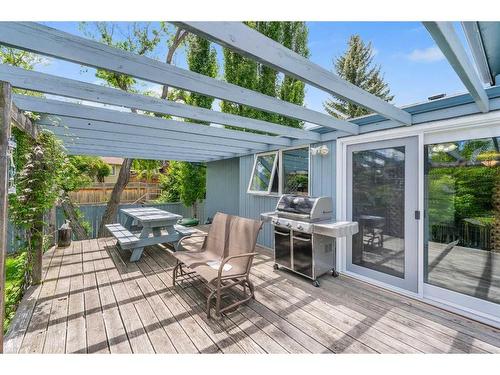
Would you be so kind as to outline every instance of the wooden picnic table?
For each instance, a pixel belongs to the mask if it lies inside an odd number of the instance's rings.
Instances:
[[[119,224],[113,224],[107,225],[108,229],[117,240],[123,249],[128,249],[132,251],[130,261],[135,261],[139,260],[143,252],[145,246],[147,246],[164,243],[176,243],[183,237],[192,233],[193,230],[176,224],[183,216],[172,213],[153,207],[141,207],[137,208],[120,209],[120,210],[127,218],[124,228]],[[131,232],[133,223],[135,222],[142,227],[141,233],[137,235]]]

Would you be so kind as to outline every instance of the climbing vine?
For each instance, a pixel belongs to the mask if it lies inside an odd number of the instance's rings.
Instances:
[[[43,244],[43,216],[55,203],[60,193],[60,172],[66,160],[64,149],[61,144],[52,133],[45,131],[40,132],[36,139],[32,140],[22,133],[16,130],[13,132],[17,145],[14,155],[14,163],[18,172],[15,180],[16,192],[9,196],[10,218],[15,226],[22,230],[25,238],[26,256],[25,260],[26,264],[25,287],[31,283],[31,273],[34,249]]]

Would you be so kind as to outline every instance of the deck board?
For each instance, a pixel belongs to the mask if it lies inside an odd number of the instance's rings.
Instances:
[[[44,255],[43,284],[28,289],[6,337],[5,352],[18,353],[296,353],[500,353],[500,330],[426,304],[344,276],[335,279],[325,275],[321,280],[321,288],[314,288],[310,282],[285,271],[274,271],[272,260],[264,250],[256,259],[251,275],[256,287],[256,299],[219,319],[207,319],[205,311],[206,290],[200,281],[192,280],[174,288],[172,284],[172,269],[175,261],[162,246],[147,247],[139,263],[130,263],[115,247],[113,238],[73,242],[71,247],[52,249]]]

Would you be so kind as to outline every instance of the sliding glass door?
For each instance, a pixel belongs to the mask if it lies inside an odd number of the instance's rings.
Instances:
[[[430,293],[436,295],[440,290],[439,297],[460,305],[500,316],[500,285],[500,157],[499,146],[500,138],[494,137],[428,144],[424,146],[425,164],[425,189],[424,193],[426,212],[424,231],[424,282],[431,287]]]
[[[347,218],[359,223],[359,233],[348,240],[346,267],[348,271],[404,289],[416,292],[418,281],[417,251],[418,237],[418,189],[417,177],[418,169],[418,144],[416,136],[399,139],[351,145],[347,147]]]

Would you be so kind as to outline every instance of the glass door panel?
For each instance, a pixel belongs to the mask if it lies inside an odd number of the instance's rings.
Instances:
[[[424,200],[426,211],[424,228],[425,232],[424,251],[424,282],[447,290],[498,304],[500,303],[500,158],[499,145],[500,139],[496,137],[426,145],[424,150],[425,154],[425,183]]]
[[[359,225],[359,231],[348,244],[347,269],[362,275],[412,291],[417,291],[417,223],[414,212],[417,208],[417,140],[413,137],[399,140],[375,142],[348,147],[348,215],[350,220],[357,221]]]

